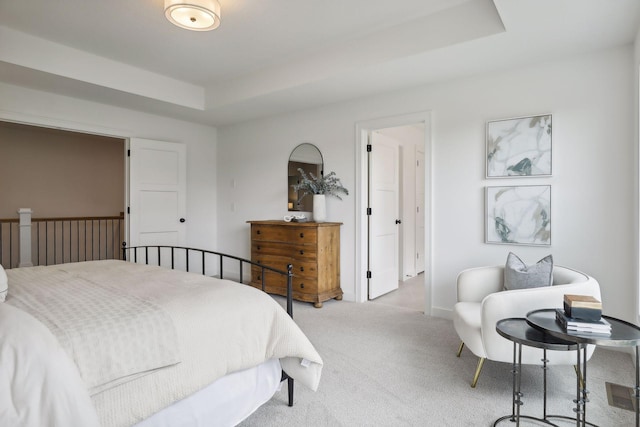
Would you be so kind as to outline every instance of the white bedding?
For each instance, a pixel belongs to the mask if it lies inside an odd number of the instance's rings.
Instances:
[[[18,269],[11,273],[12,283],[10,304],[27,312],[43,323],[54,335],[76,364],[91,395],[156,369],[175,364],[180,361],[178,341],[172,319],[162,308],[145,299],[129,294],[126,290],[107,282],[93,280],[90,271],[79,271],[62,266],[54,268],[38,267]]]
[[[278,359],[271,359],[255,367],[232,373],[221,378],[185,399],[177,402],[135,425],[135,427],[176,427],[180,426],[199,427],[223,427],[234,426],[240,423],[271,398],[279,388],[281,384],[281,366]]]
[[[95,427],[99,426],[98,418],[86,389],[76,367],[56,339],[46,327],[30,315],[10,305],[0,303],[0,426],[40,427],[45,426],[78,426]]]
[[[183,399],[225,375],[257,365],[271,358],[279,358],[284,370],[301,384],[317,389],[322,367],[322,360],[309,341],[281,307],[269,296],[255,289],[229,281],[210,278],[197,274],[166,270],[158,267],[138,265],[120,261],[96,261],[45,267],[42,271],[64,271],[74,277],[86,277],[88,281],[106,284],[121,293],[147,301],[160,307],[170,316],[177,332],[181,362],[96,394],[91,398],[102,426],[129,426],[141,421],[174,402]],[[11,304],[13,288],[21,285],[21,269],[8,270],[9,288],[6,304]],[[19,406],[38,406],[41,402],[36,398],[19,402]],[[0,377],[0,389],[6,389],[5,379]],[[62,425],[79,425],[72,421]],[[43,417],[48,411],[39,411]]]

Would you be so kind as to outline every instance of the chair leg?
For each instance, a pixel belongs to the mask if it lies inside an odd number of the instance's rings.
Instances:
[[[464,347],[464,343],[462,340],[461,342],[458,349],[456,356],[459,357],[460,357],[462,351]]]
[[[475,388],[477,384],[480,375],[485,359],[486,358],[479,358],[475,374],[472,382],[471,385],[472,388]]]
[[[583,379],[582,372],[579,371],[577,365],[573,365],[574,369],[579,380],[580,386],[583,390],[584,388],[584,383]]]

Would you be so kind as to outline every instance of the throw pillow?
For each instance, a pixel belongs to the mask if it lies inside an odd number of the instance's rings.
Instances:
[[[4,302],[8,291],[8,279],[6,273],[3,268],[1,264],[0,266],[0,302]]]
[[[553,274],[553,259],[551,254],[540,260],[534,265],[528,266],[517,256],[510,252],[508,255],[505,267],[504,280],[504,286],[505,290],[522,289],[548,286],[552,286]]]

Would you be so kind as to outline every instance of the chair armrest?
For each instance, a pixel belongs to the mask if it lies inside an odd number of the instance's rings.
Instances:
[[[515,317],[524,318],[528,312],[539,309],[548,308],[562,308],[564,294],[575,294],[590,295],[600,299],[600,288],[598,282],[590,276],[587,281],[562,285],[535,288],[512,290],[495,293],[488,296],[482,301],[481,322],[482,337],[487,356],[492,360],[501,360],[501,355],[509,354],[513,344],[500,336],[495,329],[496,324],[500,319]]]
[[[458,274],[456,282],[457,284],[457,302],[481,302],[487,296],[493,293],[502,291],[504,286],[504,266],[491,266],[489,267],[481,267],[464,270]]]

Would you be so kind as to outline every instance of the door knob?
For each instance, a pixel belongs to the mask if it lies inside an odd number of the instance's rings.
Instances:
[[[183,223],[187,220],[184,218],[180,218],[179,221],[181,223]]]
[[[396,224],[400,224],[403,222],[399,219],[396,219],[395,222]]]

